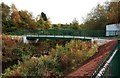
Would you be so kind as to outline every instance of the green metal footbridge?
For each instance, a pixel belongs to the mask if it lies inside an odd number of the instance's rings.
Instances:
[[[73,29],[48,29],[46,30],[31,30],[19,31],[19,33],[17,33],[18,31],[14,34],[17,35],[21,35],[25,36],[27,40],[31,40],[42,39],[55,39],[53,40],[60,39],[81,39],[88,40],[101,38],[100,39],[116,38],[118,35],[120,31],[112,31],[98,30],[85,30],[75,29],[77,30]]]

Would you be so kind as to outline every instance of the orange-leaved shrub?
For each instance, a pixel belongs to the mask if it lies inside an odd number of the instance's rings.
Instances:
[[[13,76],[17,74],[16,73],[18,74],[18,69],[19,71],[19,75],[22,76],[44,76],[42,77],[47,76],[63,76],[71,71],[73,71],[74,70],[86,60],[90,57],[94,55],[97,50],[98,47],[96,43],[92,43],[89,41],[72,40],[70,42],[65,44],[65,46],[57,45],[56,44],[56,48],[52,48],[49,55],[46,55],[38,57],[33,57],[29,60],[24,60],[21,64],[21,65],[16,68],[17,69],[12,70],[12,73],[8,74],[10,73],[7,73],[11,71],[5,71],[7,72],[3,74],[5,75],[3,76],[9,75]]]

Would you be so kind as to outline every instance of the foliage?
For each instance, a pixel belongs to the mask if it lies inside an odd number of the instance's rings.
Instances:
[[[40,57],[33,57],[29,60],[24,60],[19,67],[11,71],[13,72],[9,74],[8,72],[5,72],[11,76],[63,76],[69,72],[73,70],[74,70],[87,59],[95,54],[96,51],[97,53],[97,48],[98,48],[96,44],[97,43],[85,42],[79,40],[77,41],[72,40],[68,43],[66,43],[64,47],[59,45],[58,46],[57,44],[55,49],[51,49],[51,50],[49,55],[45,55]],[[5,74],[4,76],[6,76]]]
[[[90,42],[84,42],[77,40],[79,41],[75,41],[71,40],[69,44],[68,42],[65,46],[65,47],[60,46],[56,46],[56,49],[52,49],[51,53],[52,57],[58,58],[57,59],[60,63],[64,70],[68,71],[72,71],[71,70],[76,68],[78,66],[84,61],[88,58],[90,57],[96,52],[96,48],[98,48],[93,46],[92,45]],[[91,55],[87,54],[90,52],[89,51],[93,53],[92,55]],[[92,44],[94,45],[96,44]]]
[[[41,12],[41,16],[44,21],[47,21],[48,20],[46,14],[43,12]]]
[[[53,27],[51,28],[56,29],[81,29],[81,24],[80,26],[78,22],[75,17],[72,22],[68,24],[67,23],[65,24],[53,24]]]
[[[50,23],[49,19],[47,19],[46,15],[43,13],[40,14],[42,15],[38,15],[37,18],[37,24],[38,28],[43,30],[47,29],[52,28],[52,24]]]
[[[1,75],[3,76],[2,77],[6,76],[10,76],[10,74],[14,72],[12,71],[16,69],[23,63],[18,60],[18,64],[16,65],[15,63],[14,65],[9,67],[10,68],[5,69],[5,73]]]
[[[35,52],[35,47],[31,45],[27,44],[23,44],[23,43],[17,41],[17,39],[15,40],[11,40],[13,39],[9,36],[3,35],[2,38],[2,60],[3,62],[12,61],[18,59],[29,59]]]
[[[120,14],[120,7],[119,9],[120,5],[120,2],[116,3],[118,2],[114,2],[108,3],[110,2],[106,2],[102,5],[98,4],[96,7],[92,9],[90,13],[86,14],[88,15],[86,16],[83,24],[81,24],[81,27],[84,29],[88,29],[97,30],[95,29],[100,30],[105,30],[107,24],[113,24],[120,23],[120,18],[119,20]]]
[[[120,7],[119,9],[120,5],[120,1],[118,2],[113,2],[109,3],[107,16],[109,21],[109,24],[114,23],[120,23]],[[107,4],[106,3],[106,5],[107,5]]]
[[[22,22],[20,18],[19,12],[14,4],[12,4],[11,7],[12,11],[11,9],[12,13],[11,16],[13,23],[13,25],[17,27],[18,28],[19,28],[19,24]]]
[[[90,29],[95,30],[98,29],[96,30],[101,30],[105,29],[107,22],[107,18],[106,9],[103,7],[105,6],[103,6],[99,4],[89,13],[88,14],[86,17],[85,21],[84,22],[84,26],[82,26],[86,29]]]
[[[72,19],[74,20],[69,24],[65,23],[67,24],[51,24],[50,20],[49,20],[44,12],[40,12],[42,13],[36,17],[32,17],[34,16],[26,10],[22,10],[18,11],[15,5],[13,3],[11,7],[7,5],[2,2],[0,5],[1,7],[2,5],[2,27],[3,33],[8,34],[13,33],[17,33],[18,31],[19,29],[19,31],[24,30],[35,30],[40,29],[44,30],[53,28],[56,29],[86,29],[97,30],[95,29],[100,30],[105,30],[107,24],[118,23],[120,23],[120,7],[119,9],[120,5],[120,2],[116,3],[118,2],[113,3],[115,2],[108,3],[110,2],[105,2],[103,5],[99,4],[91,10],[91,12],[87,14],[88,15],[84,18],[83,22],[84,21],[83,23],[79,25],[78,21],[76,19]]]
[[[19,13],[21,21],[20,26],[22,26],[18,28],[25,29],[29,29],[36,30],[37,28],[36,22],[35,21],[32,16],[32,14],[27,11],[25,11],[21,10],[20,12],[19,10]]]
[[[9,30],[6,28],[9,28],[11,24],[9,23],[10,21],[10,14],[9,16],[10,12],[10,7],[2,2],[0,5],[0,6],[2,10],[2,31],[5,32]]]
[[[23,59],[21,60],[28,59],[32,56],[37,56],[44,55],[43,51],[44,52],[46,51],[47,56],[49,54],[48,52],[50,49],[55,47],[57,43],[58,44],[63,45],[68,41],[62,40],[42,40],[37,43],[33,44],[35,43],[27,44],[21,43],[22,40],[18,37],[14,38],[14,39],[9,35],[10,36],[6,35],[2,35],[1,38],[2,36],[2,61],[5,62],[12,61],[18,59]]]
[[[45,13],[41,12],[41,16],[40,14],[41,18],[38,20],[36,20],[31,13],[30,13],[26,10],[21,10],[19,11],[14,4],[10,5],[12,6],[10,7],[2,2],[0,5],[2,8],[2,25],[3,23],[2,28],[4,34],[17,33],[18,31],[25,30],[30,30],[45,29],[52,28],[52,25],[48,19]]]

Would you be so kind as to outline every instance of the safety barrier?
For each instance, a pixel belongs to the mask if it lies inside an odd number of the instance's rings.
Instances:
[[[104,30],[89,30],[75,29],[49,29],[45,30],[29,30],[17,31],[13,33],[11,33],[9,34],[16,35],[58,35],[65,36],[63,35],[72,36],[78,36],[93,37],[105,37],[114,36],[118,36],[119,31],[113,30],[108,31]]]
[[[120,58],[120,52],[119,52],[120,50],[120,43],[119,40],[116,46],[115,46],[107,56],[102,62],[101,64],[100,62],[100,64],[96,69],[92,75],[91,78],[100,78],[104,76],[119,76],[117,75],[111,75],[116,71],[112,72],[110,71],[114,69],[109,70],[111,66],[114,68],[113,63],[112,63],[114,58],[115,58],[116,53],[119,53],[119,56]],[[115,62],[117,61],[115,60],[114,60]],[[118,58],[117,57],[117,59],[118,59]]]

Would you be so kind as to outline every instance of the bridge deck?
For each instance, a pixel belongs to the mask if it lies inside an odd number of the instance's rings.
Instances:
[[[31,40],[29,39],[33,40],[31,39],[43,39],[41,38],[46,39],[85,39],[92,40],[95,39],[93,40],[100,39],[113,39],[117,37],[92,37],[80,36],[76,36],[62,35],[26,35],[27,39]]]

